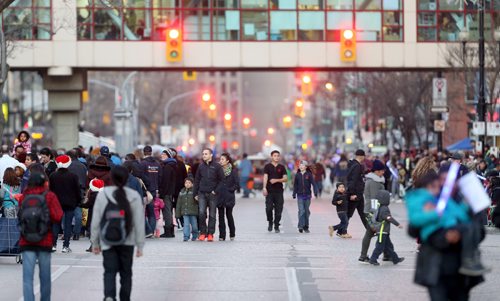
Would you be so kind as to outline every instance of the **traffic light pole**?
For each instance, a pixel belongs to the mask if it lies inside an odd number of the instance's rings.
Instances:
[[[480,0],[479,5],[479,91],[478,114],[478,120],[481,122],[485,122],[485,117],[486,112],[485,93],[485,49],[484,26],[484,14],[485,6],[484,8],[485,0]],[[486,133],[487,124],[485,123],[485,133],[480,138],[482,144],[481,148],[481,152],[484,157],[485,154],[485,144],[487,132]]]
[[[168,115],[169,109],[172,103],[173,103],[188,96],[194,95],[200,92],[198,91],[189,91],[191,92],[186,92],[175,96],[169,99],[169,101],[165,104],[164,111],[164,125],[168,125]]]

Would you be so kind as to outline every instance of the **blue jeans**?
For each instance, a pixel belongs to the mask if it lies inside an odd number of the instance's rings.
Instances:
[[[146,205],[146,213],[147,221],[146,234],[149,234],[154,233],[154,232],[156,228],[156,217],[154,211],[154,205],[152,201],[150,204]]]
[[[197,221],[198,217],[193,215],[184,215],[183,218],[184,224],[183,228],[184,240],[189,240],[190,236],[190,232],[192,235],[192,240],[196,240],[198,237],[198,223]]]
[[[340,223],[334,226],[334,230],[336,230],[338,234],[342,235],[343,234],[347,234],[348,225],[349,221],[348,217],[347,212],[343,211],[344,212],[338,212],[337,214],[340,220]]]
[[[25,301],[35,301],[34,290],[33,284],[34,280],[35,265],[38,258],[40,286],[41,301],[49,301],[51,294],[51,253],[46,251],[22,251],[23,266],[23,295]]]
[[[73,234],[76,235],[80,235],[82,226],[82,208],[78,207],[74,209],[74,219],[75,223],[73,229]]]
[[[63,247],[69,247],[70,241],[73,232],[72,223],[72,222],[74,215],[75,210],[73,209],[71,210],[64,210],[63,221],[62,219],[63,226],[64,240]],[[56,246],[57,244],[58,235],[61,229],[61,224],[53,224],[53,246]]]
[[[249,177],[247,176],[243,177],[243,175],[240,179],[240,186],[243,190],[243,197],[248,197],[250,193],[250,190],[248,188],[248,183]]]
[[[298,209],[298,228],[301,229],[308,229],[309,227],[309,221],[310,211],[309,209],[311,201],[311,196],[298,195],[297,197]]]

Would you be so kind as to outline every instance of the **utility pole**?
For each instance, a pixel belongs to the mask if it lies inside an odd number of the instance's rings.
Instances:
[[[480,140],[482,144],[482,155],[485,156],[485,144],[487,132],[487,126],[485,118],[486,111],[485,94],[485,49],[484,26],[485,0],[480,0],[479,5],[479,91],[478,114],[478,118],[479,122],[485,122],[485,135],[481,136]]]

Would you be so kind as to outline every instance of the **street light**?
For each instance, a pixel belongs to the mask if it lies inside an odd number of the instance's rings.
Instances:
[[[332,83],[328,82],[326,83],[325,84],[325,89],[331,92],[332,91],[334,90],[334,85]]]
[[[273,135],[275,132],[274,128],[270,127],[267,129],[267,133],[270,135]]]
[[[204,94],[203,92],[202,99],[205,103],[206,102],[210,101],[211,97],[210,93],[206,92]]]
[[[248,129],[249,127],[251,122],[250,118],[246,117],[243,119],[243,124],[245,129]]]

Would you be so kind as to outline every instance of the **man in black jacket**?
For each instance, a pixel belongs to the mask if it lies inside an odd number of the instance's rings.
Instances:
[[[173,155],[169,149],[164,151],[161,156],[162,162],[160,182],[159,186],[159,190],[160,198],[164,200],[164,207],[162,211],[165,225],[164,226],[164,233],[160,236],[170,238],[175,237],[173,221],[173,207],[174,209],[173,197],[175,193],[176,183],[176,172],[177,164],[176,160],[172,158]]]
[[[142,167],[148,180],[145,184],[148,190],[154,197],[159,196],[159,181],[161,169],[160,163],[156,159],[152,157],[152,146],[144,146],[143,152],[145,157],[141,162]],[[146,215],[147,219],[146,228],[146,237],[148,238],[152,237],[154,232],[156,228],[156,219],[154,211],[154,205],[152,201],[150,204],[146,205]]]
[[[355,152],[355,159],[349,162],[349,168],[347,176],[347,184],[349,199],[348,214],[349,220],[353,215],[356,209],[365,228],[367,228],[367,222],[365,218],[364,211],[364,197],[363,195],[365,186],[364,177],[364,168],[363,164],[365,157],[365,152],[360,149]]]
[[[63,219],[64,225],[64,240],[62,253],[70,253],[71,249],[69,248],[70,240],[73,231],[72,222],[74,215],[75,208],[81,204],[81,196],[82,198],[78,176],[70,172],[68,169],[71,164],[71,158],[66,155],[62,155],[56,158],[56,163],[58,167],[57,171],[51,174],[49,182],[49,187],[51,192],[55,193],[60,203],[64,213]],[[53,251],[55,251],[58,234],[60,230],[60,224],[55,224],[53,227]]]
[[[200,233],[199,240],[204,241],[206,237],[208,241],[213,241],[213,235],[215,232],[217,200],[216,191],[220,191],[223,179],[224,179],[224,173],[220,164],[216,163],[213,159],[213,153],[211,149],[206,148],[202,152],[203,163],[201,163],[196,173],[194,188],[194,195],[199,204],[199,225]],[[206,215],[207,205],[209,209],[209,216],[208,231],[207,228]]]
[[[86,189],[87,173],[87,169],[85,165],[79,161],[77,156],[77,152],[74,149],[67,152],[67,155],[71,158],[71,163],[68,169],[69,171],[77,176],[79,180],[80,190],[83,199]],[[76,207],[74,212],[75,220],[75,224],[73,230],[73,240],[79,240],[81,230],[82,222],[82,210],[80,207]]]

